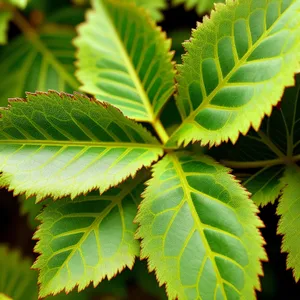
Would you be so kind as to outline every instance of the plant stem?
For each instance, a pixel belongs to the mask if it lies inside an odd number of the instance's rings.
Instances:
[[[270,139],[265,133],[260,130],[257,133],[261,139],[263,143],[265,143],[277,156],[281,158],[285,157],[285,156],[278,148]]]
[[[152,124],[154,128],[162,143],[165,144],[169,140],[169,136],[164,127],[159,119],[156,119]]]
[[[285,156],[280,158],[270,160],[256,161],[244,161],[246,162],[240,161],[235,161],[221,160],[221,164],[222,163],[226,166],[232,168],[240,169],[257,168],[271,166],[283,164],[293,164],[300,160],[300,154],[294,156],[290,158]]]

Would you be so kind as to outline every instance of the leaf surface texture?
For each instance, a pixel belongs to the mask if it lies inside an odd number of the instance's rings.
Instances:
[[[100,188],[101,193],[124,180],[129,176],[134,176],[136,172],[144,166],[148,166],[163,153],[162,147],[155,138],[140,125],[124,117],[120,111],[109,105],[79,94],[71,95],[52,91],[48,93],[27,94],[27,100],[17,99],[10,102],[9,109],[2,110],[2,119],[0,119],[0,170],[2,174],[0,178],[0,186],[13,190],[15,194],[26,193],[26,198],[37,194],[37,201],[50,196],[55,199],[69,195],[73,198],[80,194]]]
[[[41,253],[33,268],[40,269],[39,282],[41,284],[40,297],[44,297],[52,293],[56,294],[64,289],[67,293],[77,286],[79,291],[83,290],[92,280],[94,287],[106,277],[110,279],[127,267],[132,268],[135,258],[139,253],[139,242],[133,238],[137,225],[132,223],[137,211],[137,206],[140,201],[140,192],[143,185],[139,186],[140,180],[129,180],[117,187],[111,189],[100,196],[98,191],[79,197],[74,200],[68,198],[50,203],[38,218],[43,222],[34,237],[39,240],[34,251]]]
[[[251,126],[257,130],[264,115],[270,115],[273,106],[280,100],[285,87],[294,85],[294,74],[299,70],[300,52],[300,2],[296,0],[269,0],[253,1],[245,0],[235,1],[229,0],[226,5],[216,4],[216,11],[212,11],[210,18],[205,17],[203,23],[193,32],[191,41],[184,44],[187,53],[183,58],[183,65],[179,66],[177,103],[183,120],[182,124],[170,139],[169,145],[184,144],[200,140],[202,145],[218,145],[222,142],[230,140],[235,143],[240,133],[246,134]]]
[[[165,34],[146,16],[144,10],[137,7],[134,4],[130,5],[120,1],[105,0],[96,2],[94,11],[90,11],[87,16],[87,22],[78,28],[79,36],[74,42],[78,49],[77,76],[82,83],[81,90],[93,95],[98,99],[112,104],[119,108],[127,116],[139,121],[154,122],[166,102],[173,92],[174,88],[174,72],[171,60],[172,56],[170,49],[170,40],[166,40]]]
[[[257,209],[248,198],[247,193],[228,173],[228,169],[218,164],[209,157],[180,153],[169,154],[161,161],[153,167],[153,177],[147,184],[147,188],[136,219],[140,226],[136,237],[142,238],[141,258],[149,257],[148,266],[150,271],[155,270],[159,284],[166,284],[167,293],[170,299],[226,299],[255,299],[253,288],[259,288],[258,275],[262,274],[260,260],[265,258],[262,239],[257,228],[263,225],[256,215]]]
[[[278,233],[283,235],[282,246],[282,251],[288,253],[287,260],[287,268],[292,268],[294,277],[297,283],[300,278],[300,263],[299,259],[300,253],[300,196],[299,188],[300,176],[300,169],[297,165],[297,167],[291,167],[287,169],[285,175],[282,179],[283,183],[287,185],[284,189],[277,208],[277,213],[280,217],[278,228]]]

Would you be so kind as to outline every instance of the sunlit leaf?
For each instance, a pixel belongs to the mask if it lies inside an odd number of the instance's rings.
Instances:
[[[158,116],[162,108],[174,90],[174,72],[171,60],[173,54],[169,52],[170,48],[170,42],[161,31],[145,14],[144,10],[123,1],[95,0],[95,11],[89,11],[86,23],[78,27],[79,37],[74,41],[78,49],[77,75],[82,84],[81,90],[93,95],[98,99],[108,102],[121,109],[126,116],[141,121],[154,122]]]
[[[294,277],[297,283],[300,278],[300,259],[299,261],[300,253],[300,191],[299,187],[300,177],[300,168],[295,166],[287,169],[287,170],[283,179],[283,183],[287,185],[283,190],[283,193],[279,201],[279,204],[277,210],[277,214],[280,215],[280,219],[278,227],[278,233],[283,235],[282,246],[282,251],[288,253],[287,260],[287,268],[292,268]]]
[[[27,99],[13,99],[8,109],[2,110],[2,117],[0,121],[0,173],[0,186],[13,190],[16,195],[26,193],[26,198],[37,194],[37,201],[50,196],[55,199],[69,195],[73,198],[80,194],[99,188],[101,193],[121,182],[129,176],[134,176],[136,172],[144,166],[148,166],[163,153],[162,147],[154,137],[141,126],[123,116],[121,112],[112,106],[79,94],[73,95],[53,91],[48,93],[27,94]]]
[[[128,180],[120,186],[112,189],[100,196],[98,191],[79,197],[74,200],[66,199],[50,203],[38,218],[42,223],[34,237],[39,240],[35,250],[41,254],[34,265],[35,269],[40,269],[39,282],[41,286],[39,296],[44,297],[51,293],[55,294],[63,290],[69,292],[77,285],[79,291],[84,289],[92,282],[95,287],[106,277],[110,279],[127,267],[132,268],[135,258],[139,253],[139,242],[133,238],[137,226],[133,222],[140,199],[140,192],[144,187],[139,188],[138,185],[143,177],[139,176],[137,180]]]
[[[142,238],[141,257],[148,258],[148,266],[150,271],[155,270],[159,284],[165,283],[169,299],[227,299],[255,299],[254,288],[259,288],[258,275],[262,274],[260,260],[265,258],[265,253],[262,246],[264,242],[257,228],[263,225],[256,215],[257,211],[255,206],[248,198],[247,192],[228,173],[228,169],[218,164],[208,157],[192,155],[188,153],[169,154],[153,168],[153,178],[149,181],[136,219],[140,226],[136,237]]]
[[[272,108],[280,100],[285,87],[294,85],[294,73],[300,70],[300,1],[296,0],[285,1],[281,0],[265,0],[255,1],[243,0],[237,1],[229,0],[226,5],[216,4],[216,11],[212,11],[210,18],[205,17],[203,23],[193,32],[191,41],[184,44],[187,52],[183,59],[183,65],[178,67],[178,94],[177,103],[183,120],[182,124],[171,138],[168,145],[185,144],[200,140],[202,145],[218,145],[222,142],[230,140],[235,144],[240,133],[246,134],[252,125],[257,131],[264,115],[270,115]]]

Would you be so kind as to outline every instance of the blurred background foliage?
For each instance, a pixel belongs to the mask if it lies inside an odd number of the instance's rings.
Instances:
[[[72,38],[76,35],[75,26],[83,22],[86,10],[89,6],[89,0],[30,0],[26,8],[20,12],[27,20],[31,29],[24,35],[15,24],[11,21],[8,32],[8,44],[0,47],[0,67],[1,71],[0,98],[0,106],[7,106],[7,97],[21,97],[25,95],[25,91],[29,91],[54,89],[67,92],[77,91],[79,85],[74,75],[75,50],[72,44]],[[34,199],[26,200],[22,197],[13,197],[12,193],[2,189],[0,193],[0,244],[6,244],[9,249],[21,249],[23,255],[33,261],[37,257],[33,250],[35,243],[31,238],[38,223],[35,218],[45,203],[34,204]],[[275,213],[275,206],[268,205],[261,209],[260,217],[266,223],[262,233],[267,243],[266,249],[270,260],[263,263],[265,276],[261,279],[263,291],[257,292],[257,299],[298,299],[295,295],[300,294],[300,286],[294,282],[291,270],[286,270],[286,254],[280,254],[281,237],[276,234],[278,219]],[[107,300],[130,299],[167,299],[164,288],[160,288],[156,282],[154,273],[148,275],[146,262],[137,261],[132,272],[127,269],[112,280],[101,282],[97,288],[90,287],[80,293],[73,291],[69,295],[61,294],[48,299],[96,299]],[[211,0],[173,0],[173,5],[163,6],[162,14],[155,14],[158,23],[172,40],[172,47],[175,52],[174,59],[176,63],[181,64],[181,55],[185,52],[181,42],[189,39],[191,31],[209,10],[211,6]],[[175,124],[180,122],[180,117],[175,105],[174,96],[167,105],[162,114],[162,120],[165,126],[171,131]],[[156,0],[123,0],[140,2],[151,9],[151,5]],[[42,73],[41,69],[45,68],[45,63],[48,67],[48,72]],[[55,59],[59,64],[52,63]],[[8,18],[8,14],[3,17]]]

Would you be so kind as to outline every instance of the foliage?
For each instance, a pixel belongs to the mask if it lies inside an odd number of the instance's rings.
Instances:
[[[74,6],[32,1],[24,14],[18,10],[25,8],[27,1],[0,1],[0,43],[7,43],[8,20],[12,20],[22,33],[9,35],[8,44],[0,47],[0,65],[3,76],[0,88],[0,187],[6,188],[19,197],[22,214],[28,215],[30,227],[37,230],[33,237],[37,241],[34,250],[39,256],[30,269],[31,262],[22,259],[19,253],[0,246],[0,298],[37,299],[37,284],[40,297],[86,299],[108,292],[124,298],[128,278],[161,299],[255,299],[255,291],[260,289],[259,276],[263,275],[261,261],[267,260],[260,229],[264,226],[258,215],[258,208],[279,199],[277,213],[280,217],[278,233],[283,235],[282,251],[288,252],[287,268],[292,268],[296,282],[300,279],[299,250],[300,204],[299,183],[300,137],[299,123],[300,53],[300,0],[228,0],[224,3],[215,4],[214,8],[192,32],[191,40],[184,43],[185,53],[181,64],[174,66],[170,38],[155,22],[163,20],[162,10],[167,8],[167,1],[121,0],[92,0],[90,9],[85,1],[73,1]],[[213,8],[212,1],[173,0],[173,5],[184,4],[186,9],[194,8],[202,16]],[[147,260],[148,272],[154,271],[159,285],[164,285],[166,293],[157,287],[140,262],[135,263],[138,257]],[[42,15],[41,22],[29,23],[37,8]],[[52,14],[47,12],[50,6],[60,8]],[[176,99],[176,107],[169,101],[173,95]],[[176,36],[175,49],[181,51]],[[176,108],[182,120],[176,120]],[[78,94],[78,88],[88,95]]]

